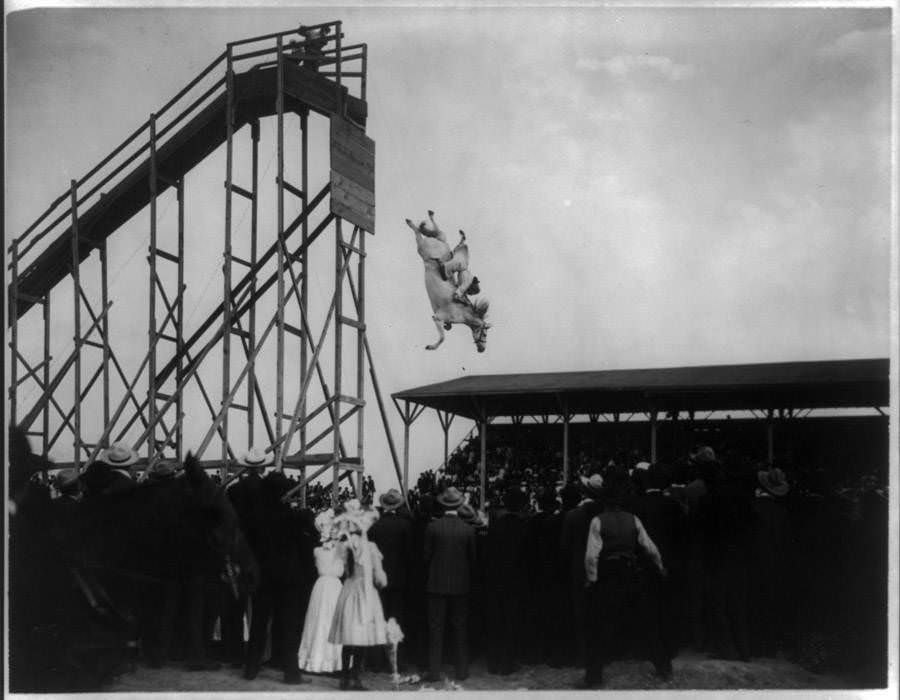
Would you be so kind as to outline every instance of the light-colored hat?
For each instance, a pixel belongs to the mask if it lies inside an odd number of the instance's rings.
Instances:
[[[448,509],[456,509],[464,503],[464,497],[456,488],[451,486],[444,490],[436,499],[440,505]]]
[[[390,489],[379,497],[379,502],[382,508],[387,511],[393,511],[400,507],[404,501],[402,494],[396,489]]]
[[[136,463],[139,458],[136,452],[126,444],[120,442],[112,445],[101,452],[98,459],[115,468],[121,468],[128,467]]]
[[[778,468],[772,468],[767,470],[761,470],[757,472],[758,480],[761,485],[768,491],[776,496],[782,496],[788,493],[790,489],[786,476],[782,470]]]
[[[604,481],[603,476],[599,472],[586,477],[582,476],[580,479],[583,491],[590,497],[600,497],[603,492],[602,490]]]
[[[335,518],[334,510],[330,508],[317,514],[314,520],[315,526],[320,535],[321,541],[325,542],[332,538],[331,537],[332,526]]]
[[[252,446],[239,460],[239,464],[246,467],[255,468],[262,468],[272,463],[273,459],[273,454]]]
[[[641,461],[636,464],[635,465],[634,469],[638,471],[646,471],[650,469],[650,463],[645,461]]]

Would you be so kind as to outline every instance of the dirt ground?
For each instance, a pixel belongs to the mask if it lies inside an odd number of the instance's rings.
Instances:
[[[752,659],[747,662],[715,660],[696,654],[684,653],[674,660],[673,679],[665,683],[654,676],[651,663],[634,660],[620,660],[609,665],[605,672],[607,690],[720,690],[751,689],[818,690],[847,688],[847,683],[834,676],[817,675],[783,659]],[[330,677],[306,674],[307,682],[298,686],[287,686],[281,682],[281,672],[266,667],[254,681],[243,680],[240,669],[224,667],[219,671],[193,672],[174,666],[157,670],[139,665],[133,670],[118,677],[107,692],[292,692],[332,692],[338,690],[338,679]],[[464,683],[427,684],[420,682],[405,682],[397,688],[402,691],[445,690],[483,691],[572,690],[582,675],[578,668],[555,669],[545,665],[525,666],[519,671],[508,676],[490,675],[482,665],[474,664],[470,676]],[[389,673],[364,673],[363,686],[372,691],[394,691]]]

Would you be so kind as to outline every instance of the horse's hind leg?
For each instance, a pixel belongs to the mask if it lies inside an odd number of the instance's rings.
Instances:
[[[437,342],[433,344],[426,346],[426,350],[434,350],[442,344],[445,338],[445,334],[442,325],[442,321],[435,316],[432,317],[439,334],[439,337]]]

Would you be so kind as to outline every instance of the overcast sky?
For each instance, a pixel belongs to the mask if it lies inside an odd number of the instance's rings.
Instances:
[[[18,235],[48,204],[179,90],[232,40],[334,19],[343,20],[347,41],[369,45],[369,135],[376,141],[377,235],[369,237],[367,317],[378,377],[385,393],[470,374],[884,357],[890,353],[891,158],[890,10],[874,8],[434,8],[412,7],[133,10],[75,9],[31,10],[8,15],[6,237]],[[466,229],[473,267],[491,304],[488,351],[477,355],[468,330],[457,326],[436,353],[423,350],[435,337],[413,238],[403,219],[422,219],[431,207],[447,232]],[[218,303],[223,170],[219,152],[191,178],[213,183],[188,203],[189,310],[195,324]],[[113,335],[133,372],[146,348],[146,214],[116,237],[112,286],[121,303]],[[413,429],[412,474],[440,463],[442,446],[436,418],[426,414]],[[367,464],[383,491],[393,478],[374,403],[367,414]],[[63,356],[71,331],[56,334],[57,356]],[[273,166],[265,127],[261,166]],[[454,423],[454,440],[471,425]],[[401,423],[394,419],[395,438],[402,444]],[[161,205],[169,222],[175,208]]]

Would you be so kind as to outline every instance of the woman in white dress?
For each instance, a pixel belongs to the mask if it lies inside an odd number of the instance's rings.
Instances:
[[[333,673],[341,670],[341,645],[329,643],[328,638],[335,610],[342,587],[340,579],[344,571],[344,563],[336,542],[332,539],[331,535],[334,512],[330,509],[319,514],[314,521],[321,536],[322,545],[314,550],[315,562],[319,576],[312,590],[306,614],[298,656],[298,665],[301,670],[314,673]]]
[[[387,645],[387,630],[382,605],[376,587],[384,587],[387,583],[387,578],[382,566],[382,556],[377,546],[369,541],[366,533],[369,527],[378,517],[377,511],[360,509],[358,502],[351,501],[346,504],[347,511],[336,517],[335,522],[340,533],[340,549],[345,566],[345,579],[337,603],[329,635],[329,642],[342,645],[342,671],[340,689],[345,690],[351,687],[351,673],[353,690],[364,690],[360,678],[365,647]]]

